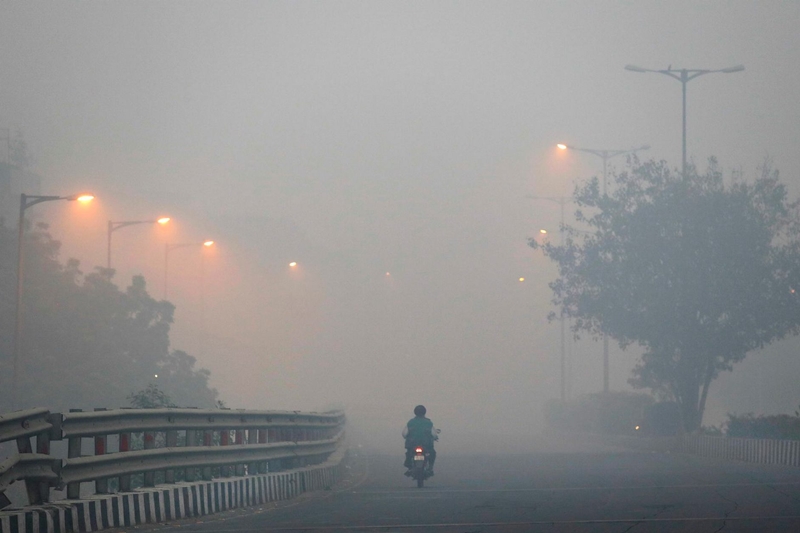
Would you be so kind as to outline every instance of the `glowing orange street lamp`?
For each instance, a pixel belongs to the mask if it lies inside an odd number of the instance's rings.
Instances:
[[[297,262],[293,261],[289,263],[289,265],[291,268],[295,268],[297,266]]]
[[[569,147],[567,145],[560,143],[556,146],[561,150],[565,150]]]
[[[155,220],[120,221],[117,222],[109,220],[108,222],[107,239],[107,267],[109,279],[111,275],[110,271],[111,269],[111,251],[112,233],[122,228],[129,226],[141,224],[158,224],[163,226],[171,220],[170,217],[163,216]]]
[[[24,213],[26,209],[40,203],[59,200],[72,201],[78,201],[82,203],[88,203],[96,197],[88,193],[84,193],[67,196],[53,196],[29,195],[22,193],[20,197],[20,205],[18,227],[18,244],[17,287],[15,313],[15,327],[13,344],[14,348],[12,383],[12,396],[11,400],[12,410],[16,408],[18,400],[18,377],[19,361],[22,350],[22,330],[23,318],[21,309],[23,290],[24,249],[23,245],[24,225]]]
[[[200,242],[171,244],[169,243],[165,244],[164,274],[164,299],[167,299],[168,289],[168,259],[170,251],[181,248],[197,246],[210,247],[214,245],[216,241],[210,240],[207,240]]]

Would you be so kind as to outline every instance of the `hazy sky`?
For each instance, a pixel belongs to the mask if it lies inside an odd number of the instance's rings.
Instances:
[[[99,196],[95,207],[79,214],[56,206],[36,208],[86,270],[105,263],[105,221],[174,215],[173,228],[129,228],[115,235],[115,263],[120,284],[143,272],[155,296],[163,297],[163,243],[216,238],[220,244],[201,261],[201,250],[175,250],[170,261],[170,299],[178,305],[173,344],[198,356],[231,406],[309,408],[339,402],[364,418],[401,426],[416,402],[428,403],[435,421],[457,433],[469,420],[538,420],[541,400],[558,395],[558,328],[546,322],[553,267],[525,244],[540,227],[557,228],[558,206],[525,197],[569,195],[575,179],[599,173],[601,161],[587,154],[555,152],[556,141],[593,148],[653,147],[646,155],[680,165],[681,84],[660,74],[637,74],[622,69],[629,63],[651,68],[720,68],[744,63],[745,72],[703,76],[688,85],[688,153],[700,164],[715,154],[724,168],[752,173],[766,155],[772,158],[795,195],[800,192],[799,2],[595,1],[554,2],[2,2],[0,9],[0,126],[24,129],[48,194],[90,189]],[[583,341],[570,346],[573,394],[600,389],[600,344]],[[612,388],[623,388],[634,354],[614,354]]]

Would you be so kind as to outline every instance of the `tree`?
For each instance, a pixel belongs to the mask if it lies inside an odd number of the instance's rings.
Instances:
[[[21,128],[17,127],[14,133],[14,136],[8,140],[8,145],[9,151],[8,158],[10,163],[21,168],[27,168],[34,162],[32,154],[31,154]],[[9,131],[9,137],[11,134]]]
[[[737,181],[727,187],[714,158],[703,175],[691,167],[685,178],[668,168],[664,161],[640,163],[634,159],[627,170],[613,177],[616,185],[609,196],[601,194],[597,178],[575,189],[576,221],[593,229],[587,233],[570,226],[564,228],[567,237],[563,247],[546,242],[543,253],[557,263],[560,277],[550,284],[554,304],[574,320],[575,332],[605,333],[624,346],[637,342],[645,350],[629,381],[636,388],[650,388],[660,396],[680,403],[685,428],[692,431],[700,427],[711,382],[723,371],[728,371],[749,352],[798,331],[800,316],[800,236],[797,202],[790,202],[777,173],[767,163],[753,183]]]
[[[145,389],[129,395],[128,399],[132,407],[140,409],[157,408],[168,408],[177,407],[173,402],[170,396],[161,390],[154,384],[150,383]]]
[[[60,243],[50,236],[46,225],[40,224],[24,232],[25,264],[22,347],[18,377],[18,407],[45,406],[55,410],[70,408],[112,407],[126,404],[126,393],[144,389],[157,373],[165,378],[160,384],[180,405],[211,408],[215,405],[217,391],[208,387],[209,371],[195,368],[195,359],[184,352],[170,350],[169,330],[173,321],[174,307],[170,302],[156,300],[148,294],[145,279],[136,275],[124,292],[112,282],[107,269],[99,268],[88,274],[83,273],[77,260],[69,259],[63,265],[59,260]],[[16,284],[16,232],[0,223],[0,411],[9,408],[13,362],[14,307]]]

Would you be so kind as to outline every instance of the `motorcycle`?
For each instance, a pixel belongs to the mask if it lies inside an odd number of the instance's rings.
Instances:
[[[428,467],[429,461],[429,453],[421,446],[417,446],[414,451],[413,460],[411,471],[411,475],[412,479],[416,480],[417,486],[419,488],[423,488],[425,479],[428,479],[432,475]]]

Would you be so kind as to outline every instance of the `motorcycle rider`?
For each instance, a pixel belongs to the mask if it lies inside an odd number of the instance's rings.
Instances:
[[[428,470],[431,476],[433,473],[433,466],[435,462],[436,456],[433,443],[438,439],[438,430],[435,429],[431,420],[425,417],[426,413],[426,408],[422,405],[417,405],[414,409],[415,418],[410,419],[401,433],[405,440],[406,456],[404,465],[408,470],[405,475],[410,475],[416,446],[421,446],[429,453]]]

